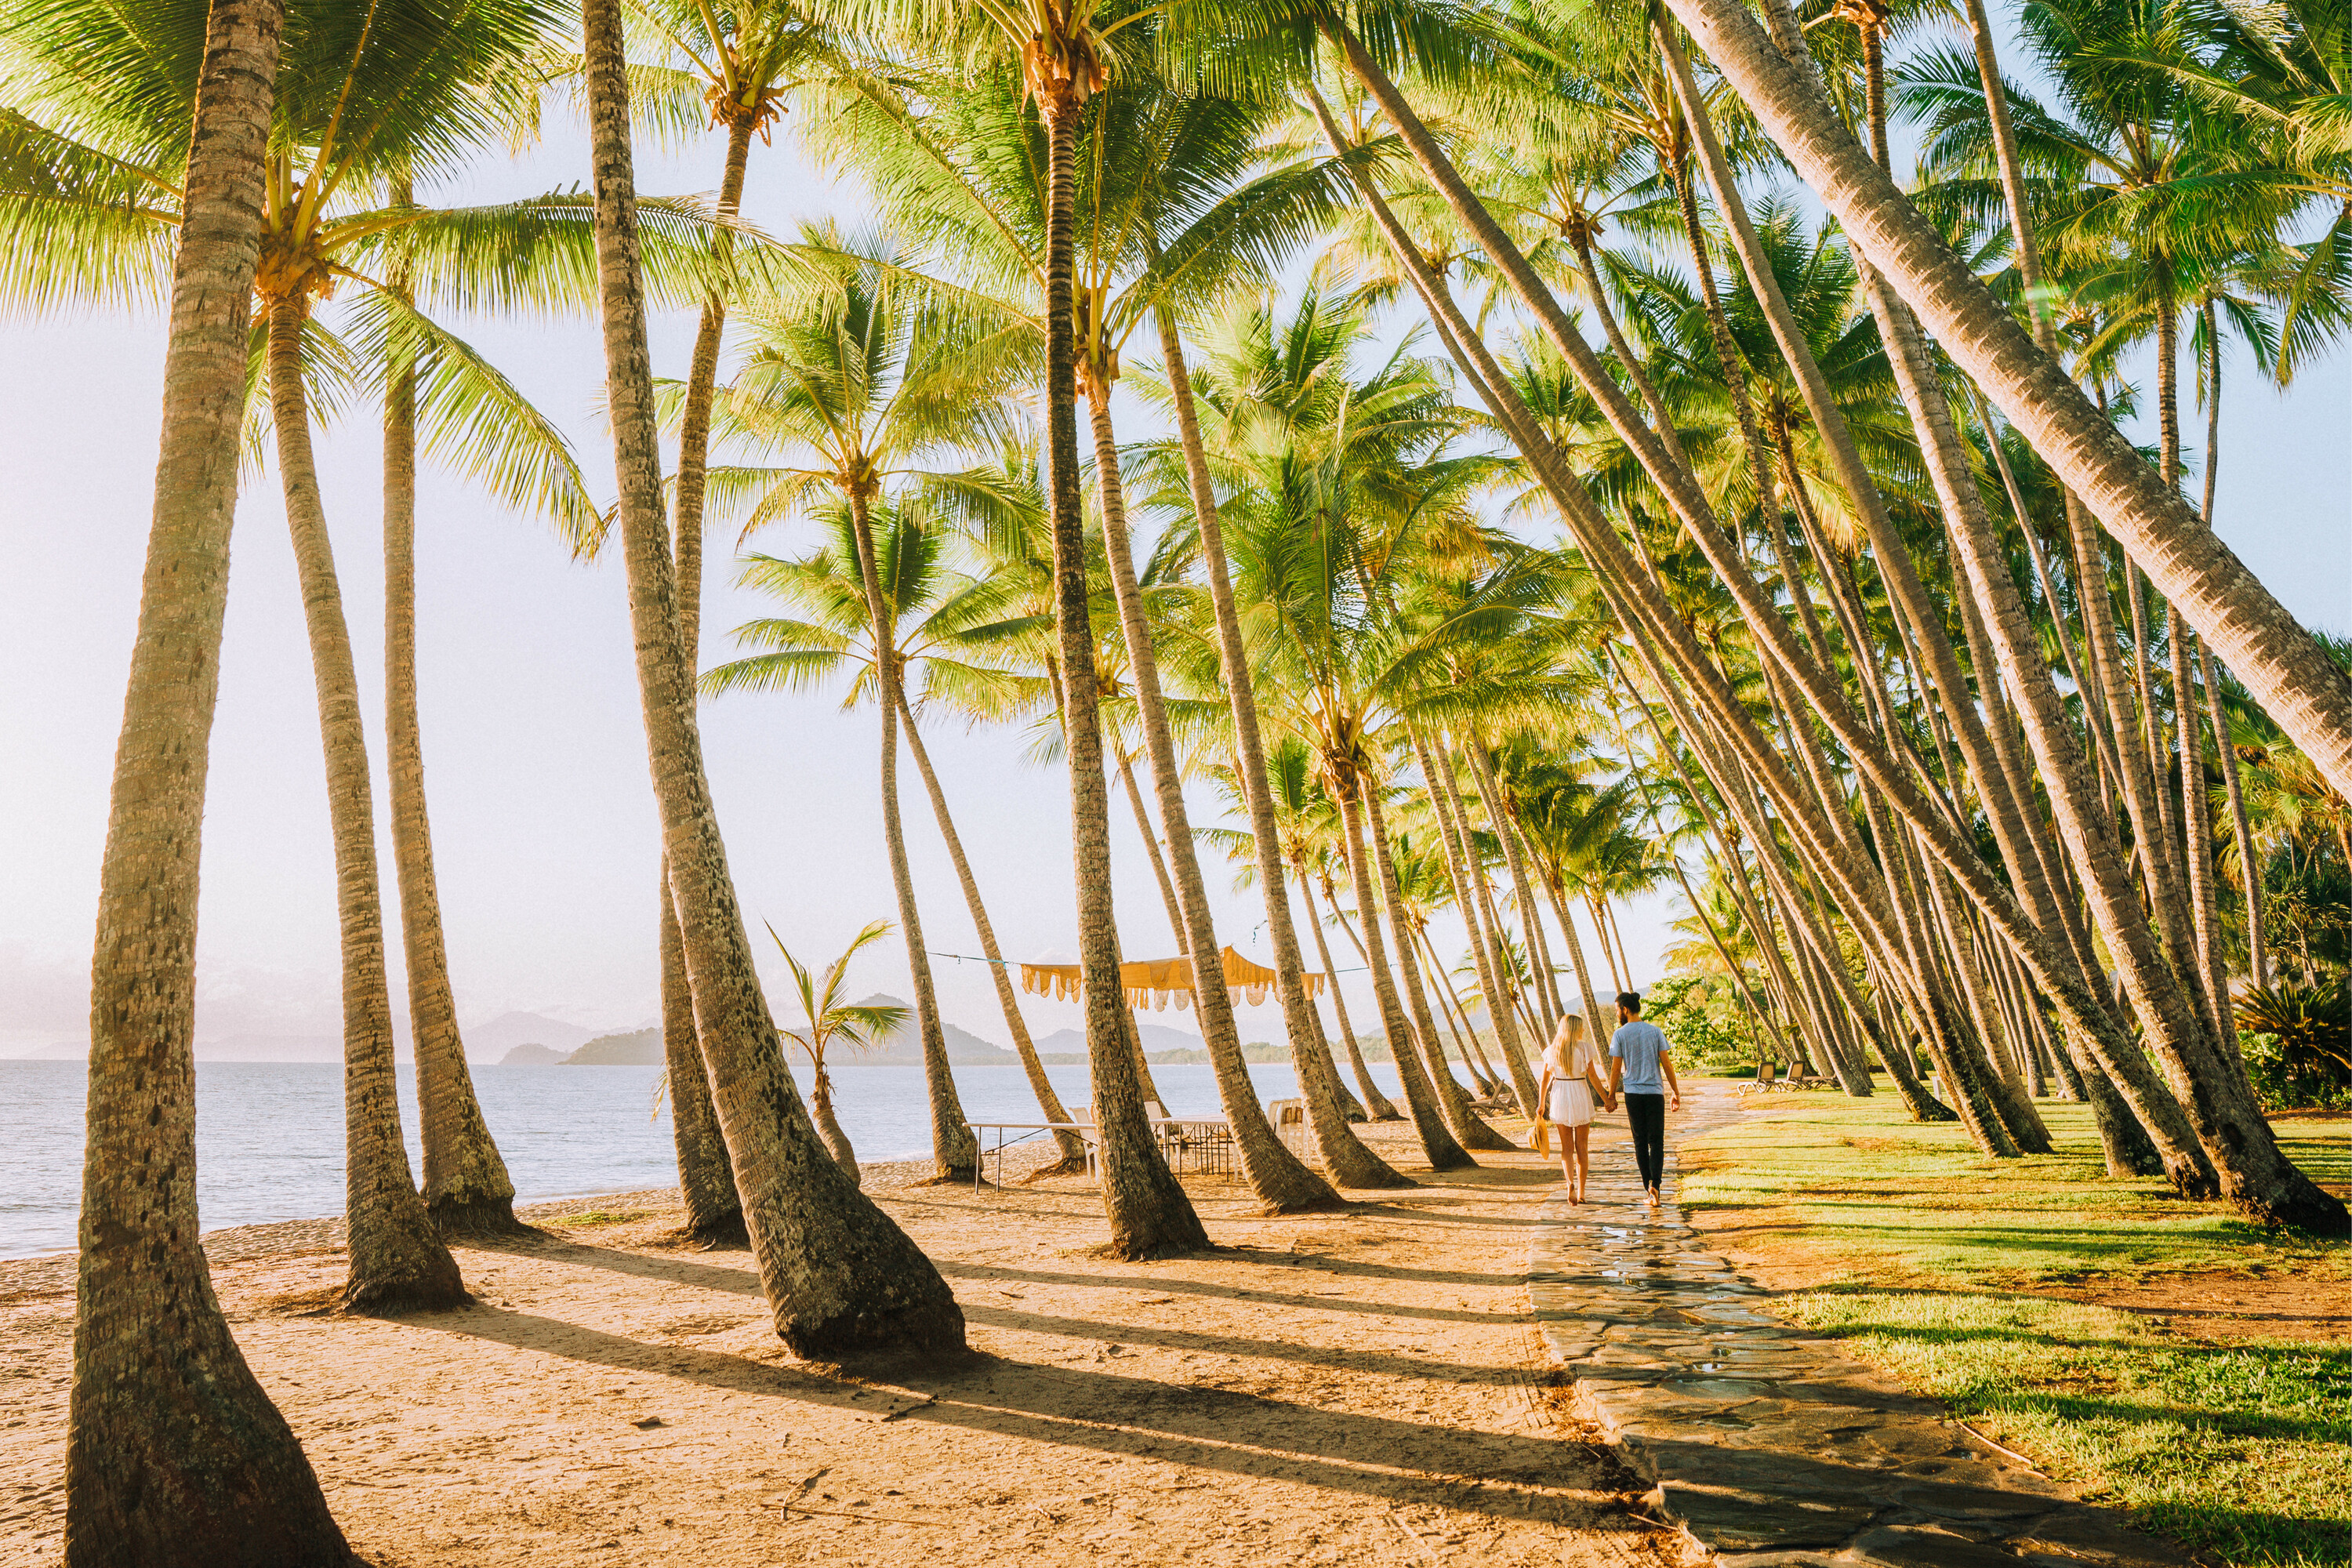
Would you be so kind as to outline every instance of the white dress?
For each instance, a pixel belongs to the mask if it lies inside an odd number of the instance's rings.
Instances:
[[[1580,1045],[1570,1051],[1570,1076],[1564,1077],[1555,1075],[1550,1084],[1547,1120],[1556,1124],[1571,1126],[1587,1125],[1592,1121],[1594,1108],[1590,1086],[1585,1076],[1591,1060],[1588,1049]]]

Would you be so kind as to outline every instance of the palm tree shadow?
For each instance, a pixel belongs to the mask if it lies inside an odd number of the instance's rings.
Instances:
[[[1379,1499],[1384,1506],[1417,1505],[1479,1512],[1497,1519],[1560,1523],[1586,1508],[1572,1492],[1591,1486],[1595,1463],[1580,1444],[1564,1439],[1474,1431],[1316,1407],[1233,1390],[975,1355],[951,1369],[905,1375],[895,1387],[862,1385],[793,1367],[701,1349],[658,1346],[550,1318],[478,1306],[418,1322],[420,1329],[488,1341],[583,1363],[673,1377],[699,1386],[824,1408],[874,1422],[903,1420],[1109,1455],[1144,1458],[1240,1476],[1288,1481]]]

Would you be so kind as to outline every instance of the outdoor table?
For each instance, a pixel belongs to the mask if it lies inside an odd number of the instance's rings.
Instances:
[[[993,1142],[979,1151],[983,1157],[993,1152],[997,1161],[997,1186],[1003,1187],[1002,1156],[1004,1149],[1048,1133],[1075,1132],[1087,1144],[1089,1164],[1094,1162],[1096,1122],[1007,1121],[964,1123],[976,1135],[984,1131],[994,1132]],[[1174,1140],[1186,1140],[1209,1152],[1204,1168],[1224,1169],[1223,1152],[1231,1144],[1231,1125],[1222,1118],[1192,1117],[1188,1118],[1147,1118],[1148,1124],[1162,1141],[1163,1152],[1177,1145]],[[975,1191],[982,1183],[982,1166],[975,1163]]]
[[[1002,1154],[1005,1147],[1020,1144],[1043,1134],[1066,1131],[1077,1133],[1083,1142],[1092,1123],[1038,1121],[966,1123],[967,1129],[977,1134],[983,1131],[993,1131],[995,1137],[992,1146],[979,1152],[984,1156],[993,1152],[997,1162],[997,1186],[1003,1187]],[[982,1184],[982,1165],[975,1162],[975,1192]],[[1019,1132],[1019,1136],[1007,1139],[1007,1132]]]

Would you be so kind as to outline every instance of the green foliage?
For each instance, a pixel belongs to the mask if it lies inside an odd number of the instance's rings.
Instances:
[[[2239,998],[2236,1010],[2249,1074],[2266,1108],[2352,1107],[2352,987],[2337,977],[2305,986],[2284,982],[2268,988],[2250,989]]]
[[[1662,1029],[1683,1071],[1720,1075],[1755,1070],[1759,1047],[1755,1029],[1730,987],[1702,976],[1675,976],[1657,982],[1643,996],[1643,1017]]]

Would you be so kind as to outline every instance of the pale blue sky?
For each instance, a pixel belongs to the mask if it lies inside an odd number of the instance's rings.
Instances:
[[[543,524],[506,514],[441,474],[426,474],[419,504],[420,668],[430,800],[460,1015],[478,1019],[513,1008],[557,1013],[592,1026],[635,1026],[656,1012],[653,912],[657,850],[618,565],[574,566]],[[161,322],[155,317],[0,325],[0,1055],[79,1037],[104,809],[148,518],[162,353]],[[199,1035],[333,1034],[338,1015],[333,887],[310,664],[274,469],[250,475],[238,519],[205,844]],[[704,710],[709,764],[747,914],[770,921],[805,956],[834,952],[865,921],[895,915],[875,793],[876,721],[812,697],[736,697]],[[2224,406],[2220,531],[2298,616],[2337,630],[2352,629],[2352,373],[2338,352],[2284,397],[2233,365]],[[1059,773],[1024,761],[1024,734],[945,731],[930,737],[1004,948],[1013,957],[1066,957],[1073,946],[1066,790]],[[380,776],[381,592],[377,441],[363,414],[320,435],[321,472]],[[610,493],[610,453],[594,414],[604,367],[591,323],[457,322],[573,436],[599,493]],[[746,213],[769,229],[857,204],[810,173],[791,147],[789,121],[772,149],[754,148]],[[972,953],[977,944],[910,768],[906,816],[931,949]],[[1116,796],[1120,926],[1130,955],[1173,951],[1160,902]],[[487,167],[454,199],[492,200],[585,179],[582,139],[571,127],[523,163]],[[946,1015],[986,1038],[1005,1038],[991,987],[978,965],[940,962],[937,977]],[[1213,867],[1223,939],[1263,959],[1262,910]],[[715,144],[679,159],[646,158],[639,183],[648,192],[705,189],[715,181]],[[727,584],[725,540],[706,608],[706,663],[726,655],[728,629],[756,611]],[[1664,938],[1663,901],[1650,900],[1622,917],[1645,981]],[[858,984],[907,994],[903,950],[877,944],[857,963]],[[662,320],[654,343],[657,374],[683,374],[692,320]],[[1042,1033],[1078,1021],[1075,1006],[1028,998],[1032,1028]],[[1250,1038],[1277,1032],[1277,1010],[1244,1010]],[[1359,975],[1349,986],[1360,1027],[1372,1017]]]

